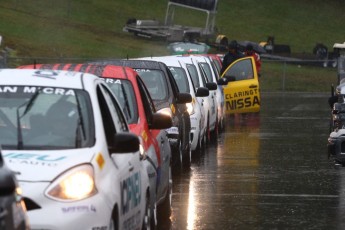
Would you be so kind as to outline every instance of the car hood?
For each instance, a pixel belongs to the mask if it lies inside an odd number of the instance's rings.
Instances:
[[[76,150],[62,150],[36,151],[32,150],[28,151],[18,150],[12,150],[2,151],[5,160],[8,167],[15,172],[18,181],[27,181],[36,182],[51,181],[59,175],[74,166],[79,165],[85,163],[90,163],[94,155],[93,151],[90,151],[90,149],[80,149]]]

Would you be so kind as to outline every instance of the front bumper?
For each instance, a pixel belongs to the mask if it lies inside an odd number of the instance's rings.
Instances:
[[[25,202],[26,203],[31,230],[56,230],[60,229],[69,230],[78,230],[76,229],[84,230],[107,229],[110,222],[112,209],[109,204],[102,195],[96,195],[83,200],[72,202],[61,202],[50,199],[42,193],[34,191],[44,191],[48,184],[49,183],[19,183],[23,189],[23,193],[26,197]]]

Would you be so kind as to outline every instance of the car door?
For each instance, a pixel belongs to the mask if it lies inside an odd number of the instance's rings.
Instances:
[[[209,104],[209,118],[208,123],[210,131],[212,131],[215,129],[217,117],[217,112],[216,107],[217,109],[217,103],[216,98],[217,100],[216,93],[217,88],[216,90],[210,90],[208,98]],[[204,68],[203,67],[202,63],[199,62],[198,65],[201,74],[202,80],[203,81],[205,85],[210,82],[212,82],[213,81],[208,81],[207,76],[207,75]]]
[[[260,112],[260,90],[258,76],[255,65],[255,60],[251,57],[246,57],[237,60],[230,65],[224,72],[221,76],[230,80],[226,86],[224,86],[225,105],[226,109],[226,114]]]
[[[169,187],[170,161],[171,153],[170,144],[168,138],[167,133],[165,129],[150,129],[149,132],[150,138],[154,139],[153,141],[154,145],[158,148],[159,157],[158,161],[160,166],[157,170],[158,178],[157,199],[160,200],[164,196],[165,192]],[[156,111],[152,100],[148,91],[145,86],[145,84],[138,76],[137,80],[141,95],[144,107],[145,113],[147,119],[151,119],[151,118]]]
[[[193,64],[186,64],[187,69],[192,79],[193,83],[196,88],[196,89],[200,87],[206,87],[206,83],[204,79],[201,75],[198,69],[197,68],[197,63]],[[204,110],[203,115],[203,119],[201,125],[201,133],[202,137],[204,135],[206,131],[207,121],[207,114],[209,114],[210,109],[209,96],[205,97],[197,97],[198,102],[203,110]]]
[[[139,218],[135,215],[138,213],[143,213],[145,202],[145,198],[142,186],[141,177],[142,179],[139,152],[138,154],[132,153],[126,154],[111,154],[119,171],[120,184],[118,185],[121,189],[121,217],[123,224],[135,218]],[[110,129],[110,130],[115,129],[115,132],[128,132],[128,127],[124,116],[119,105],[110,90],[104,85],[100,84],[100,90],[98,90],[98,94],[101,110],[104,115],[102,115],[105,130]],[[114,133],[113,131],[109,131],[109,133]],[[136,220],[140,222],[140,219]],[[135,194],[131,193],[135,192]]]

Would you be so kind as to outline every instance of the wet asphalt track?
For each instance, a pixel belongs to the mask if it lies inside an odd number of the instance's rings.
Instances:
[[[218,143],[210,146],[202,153],[194,159],[190,170],[174,173],[173,181],[172,214],[169,219],[161,220],[158,229],[193,229],[197,230],[206,229],[296,229],[345,229],[345,168],[337,168],[327,157],[327,141],[330,110],[327,101],[329,94],[325,93],[308,94],[304,93],[263,93],[262,98],[262,108],[259,114],[250,114],[246,116],[236,116],[228,119],[225,132],[219,136]]]

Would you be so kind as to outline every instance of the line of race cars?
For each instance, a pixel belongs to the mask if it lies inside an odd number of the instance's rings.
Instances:
[[[158,212],[166,217],[170,216],[172,201],[172,169],[191,166],[191,156],[196,155],[210,143],[217,141],[217,136],[225,127],[226,114],[249,112],[258,112],[260,107],[259,82],[253,58],[247,57],[237,60],[220,77],[221,58],[216,55],[178,55],[161,57],[148,57],[125,60],[104,60],[85,63],[58,63],[21,66],[16,69],[0,69],[0,136],[4,166],[10,168],[15,174],[14,180],[23,192],[15,194],[17,211],[16,228],[12,227],[0,218],[0,222],[9,229],[108,229],[154,229],[159,219]],[[13,214],[13,205],[7,209]],[[12,188],[10,195],[18,190]],[[23,224],[18,224],[19,218]]]

